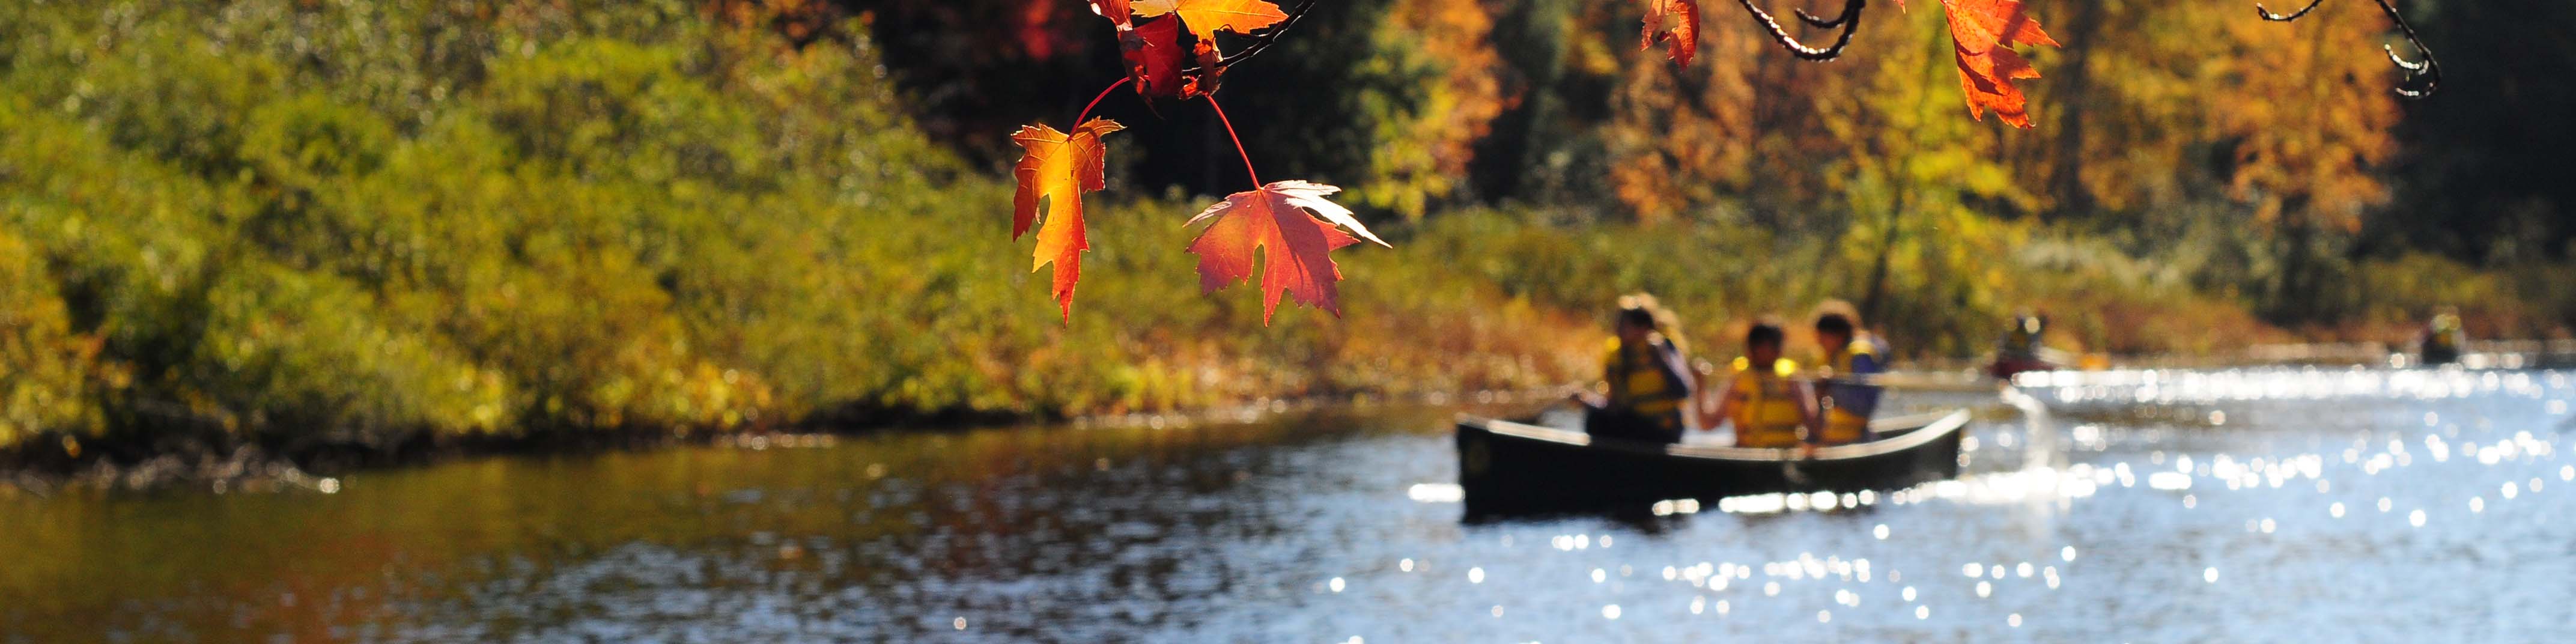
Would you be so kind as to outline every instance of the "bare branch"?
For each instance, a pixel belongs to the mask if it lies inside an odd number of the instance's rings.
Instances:
[[[2407,22],[2390,0],[2377,0],[2378,4],[2399,29],[2406,39],[2422,56],[2421,61],[2409,61],[2397,54],[2391,46],[2382,45],[2393,64],[2408,71],[2406,80],[2395,89],[2396,93],[2409,98],[2421,98],[2430,95],[2438,86],[2440,79],[2440,69],[2430,49],[2423,43],[2415,29]]]
[[[1829,20],[1820,18],[1808,13],[1802,8],[1792,9],[1796,16],[1802,21],[1813,27],[1823,29],[1833,29],[1857,17],[1859,5],[1855,4],[1848,4],[1841,15]]]
[[[2263,19],[2269,21],[2287,22],[2296,20],[2306,15],[2322,4],[2323,0],[2312,0],[2309,4],[2295,12],[2286,15],[2273,13],[2260,3],[2256,5],[2258,12]]]
[[[2408,98],[2423,98],[2433,93],[2438,86],[2441,77],[2440,68],[2431,51],[2390,0],[2375,0],[2409,43],[2422,56],[2421,60],[2409,60],[2397,53],[2393,47],[2384,45],[2383,49],[2391,62],[2406,72],[2405,79],[2394,89],[2395,93]],[[2305,16],[2319,6],[2323,0],[2313,0],[2306,7],[2287,15],[2274,13],[2257,3],[2258,14],[2265,20],[2283,22],[2293,21]]]
[[[1840,28],[1835,41],[1827,47],[1819,48],[1808,45],[1787,33],[1771,15],[1749,0],[1738,0],[1739,4],[1770,34],[1773,40],[1799,58],[1814,61],[1829,61],[1837,58],[1850,43],[1857,28],[1866,0],[1846,0],[1842,13],[1831,20],[1818,18],[1801,10],[1796,10],[1796,16],[1805,24],[1819,28]]]

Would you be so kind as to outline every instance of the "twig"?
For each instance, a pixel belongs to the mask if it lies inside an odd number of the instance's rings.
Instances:
[[[1215,99],[1212,94],[1207,94],[1205,98],[1217,115],[1245,164],[1247,173],[1256,189],[1263,185],[1259,180],[1248,154],[1231,124],[1230,120]]]
[[[1829,20],[1816,17],[1801,10],[1795,10],[1796,16],[1807,25],[1819,28],[1840,28],[1836,38],[1830,46],[1819,48],[1808,45],[1788,33],[1773,16],[1749,0],[1738,0],[1739,4],[1769,33],[1773,40],[1799,58],[1814,61],[1829,61],[1839,57],[1850,43],[1857,28],[1866,0],[1847,0],[1841,14]]]
[[[1216,64],[1220,73],[1238,63],[1262,52],[1277,42],[1278,38],[1309,13],[1315,4],[1315,0],[1303,0],[1292,10],[1287,12],[1288,18],[1251,36],[1251,43],[1241,50],[1221,57]],[[1182,69],[1181,75],[1198,74],[1202,67],[1194,66]]]
[[[2382,45],[2392,64],[2406,71],[2406,79],[2394,89],[2395,93],[2408,98],[2421,98],[2431,95],[2439,85],[2441,75],[2438,63],[2429,47],[2425,45],[2416,31],[2389,0],[2375,0],[2409,43],[2422,55],[2422,60],[2410,61],[2395,52],[2393,46]],[[2274,13],[2260,3],[2256,5],[2259,17],[2267,21],[2288,22],[2297,20],[2307,15],[2321,5],[2324,0],[2312,0],[2307,6],[2289,14]]]
[[[1129,82],[1132,78],[1123,76],[1105,88],[1087,104],[1070,125],[1068,129],[1081,127],[1083,120],[1097,104],[1113,91]]]

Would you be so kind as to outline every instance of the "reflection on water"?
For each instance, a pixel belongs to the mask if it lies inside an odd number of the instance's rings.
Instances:
[[[350,477],[341,492],[0,500],[0,641],[628,641],[1605,641],[1680,641],[1729,636],[1873,641],[2556,640],[2571,612],[2570,503],[2576,472],[2560,443],[2575,393],[2565,373],[2260,369],[2047,376],[2023,384],[2059,412],[2053,431],[2035,432],[1989,397],[1962,479],[1881,494],[1765,496],[1658,504],[1655,516],[1461,524],[1446,414],[1435,409],[1304,416],[1240,425],[1014,430],[824,441],[802,440],[585,458],[487,460]],[[1971,401],[1919,394],[1891,401],[1918,408]]]

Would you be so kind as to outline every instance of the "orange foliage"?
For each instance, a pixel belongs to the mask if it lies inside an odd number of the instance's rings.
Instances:
[[[1697,51],[1700,16],[1696,0],[1646,0],[1641,49],[1648,49],[1659,43],[1665,44],[1671,60],[1685,66],[1690,64]]]
[[[1246,33],[1276,24],[1289,17],[1274,4],[1263,0],[1135,0],[1130,6],[1137,17],[1150,17],[1168,14],[1177,15],[1193,35],[1203,41],[1212,38],[1217,31]]]
[[[2040,73],[2010,47],[2016,44],[2059,46],[2025,10],[2020,0],[1942,0],[1954,44],[1956,63],[1972,117],[1980,121],[1985,111],[1994,111],[2002,122],[2020,128],[2032,128],[2023,93],[2011,83],[2016,79],[2039,79]]]
[[[2399,112],[2385,85],[2385,59],[2350,53],[2361,44],[2378,42],[2386,32],[2384,18],[2367,11],[2322,11],[2290,24],[2245,20],[2227,23],[2236,52],[2215,58],[2220,74],[2201,87],[2209,115],[2222,139],[2235,140],[2230,196],[2253,204],[2258,220],[2271,225],[2351,232],[2360,228],[2364,209],[2387,200],[2388,190],[2372,171],[2396,150],[2391,131]]]

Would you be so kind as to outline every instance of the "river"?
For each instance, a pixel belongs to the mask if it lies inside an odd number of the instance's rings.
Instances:
[[[1963,479],[1820,512],[1813,504],[1746,502],[1658,518],[1577,517],[1462,524],[1446,410],[1409,407],[1278,413],[1245,422],[1154,423],[829,437],[605,455],[481,459],[350,475],[335,492],[219,493],[208,490],[0,497],[0,642],[638,641],[1673,642],[1758,637],[1788,641],[2556,641],[2576,618],[2576,462],[2565,455],[2576,385],[2564,371],[2261,369],[2088,373],[2025,381],[2054,418],[2036,426],[1989,394],[1897,394],[1889,404],[1914,408],[1978,407]]]

